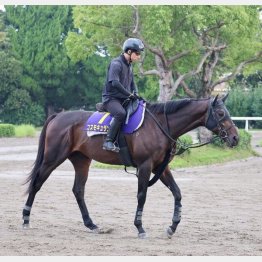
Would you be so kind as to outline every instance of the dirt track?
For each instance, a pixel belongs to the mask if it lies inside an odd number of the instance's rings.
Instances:
[[[254,157],[244,160],[231,162],[226,164],[176,170],[173,173],[182,192],[183,200],[182,220],[175,235],[171,240],[167,239],[164,233],[166,227],[170,225],[173,211],[173,199],[171,193],[159,182],[149,189],[143,216],[143,223],[148,235],[147,239],[142,240],[137,238],[137,231],[133,225],[133,221],[136,208],[136,194],[137,186],[136,177],[122,171],[91,169],[89,179],[86,186],[86,198],[91,216],[94,222],[101,226],[115,228],[111,234],[95,235],[88,232],[83,225],[79,209],[71,190],[74,177],[70,163],[66,162],[57,169],[46,182],[37,196],[32,210],[31,217],[32,228],[28,230],[22,230],[22,223],[21,214],[26,198],[23,194],[26,188],[22,184],[35,159],[37,147],[37,138],[15,139],[11,138],[7,139],[1,138],[0,143],[0,191],[2,200],[0,204],[1,213],[0,240],[1,238],[0,255],[130,255],[262,255],[262,178],[261,163],[262,157]],[[262,137],[262,132],[254,134],[253,147]],[[261,148],[255,148],[261,152]]]

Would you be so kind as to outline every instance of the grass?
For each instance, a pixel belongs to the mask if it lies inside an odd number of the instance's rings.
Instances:
[[[257,155],[253,150],[249,149],[240,149],[220,148],[212,146],[204,146],[204,147],[192,149],[190,154],[183,156],[177,156],[170,164],[171,169],[189,167],[196,166],[207,165],[211,164],[222,163],[234,160],[244,159],[249,157],[252,156]]]
[[[32,125],[16,125],[15,128],[15,137],[34,137],[36,134],[36,130],[34,126]]]
[[[171,161],[170,165],[171,169],[191,167],[196,166],[207,165],[211,164],[222,163],[234,160],[244,159],[252,156],[256,156],[257,153],[250,149],[238,149],[222,148],[211,146],[206,146],[198,148],[191,149],[191,153],[175,157],[173,161]],[[123,166],[103,164],[102,163],[94,162],[93,167],[97,168],[106,169],[123,169]]]

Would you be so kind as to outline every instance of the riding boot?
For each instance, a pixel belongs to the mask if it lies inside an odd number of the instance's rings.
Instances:
[[[120,127],[122,123],[118,120],[114,118],[113,118],[107,134],[106,139],[103,145],[103,149],[106,150],[115,152],[119,152],[120,150],[120,148],[118,147],[113,143],[115,139]]]

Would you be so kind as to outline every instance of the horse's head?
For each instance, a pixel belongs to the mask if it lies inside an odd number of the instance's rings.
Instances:
[[[234,124],[226,107],[224,103],[226,99],[228,96],[228,94],[222,98],[218,98],[218,94],[213,100],[211,100],[209,105],[208,112],[205,125],[208,129],[216,134],[225,142],[226,142],[229,147],[233,147],[237,145],[239,140],[238,132],[237,128]]]

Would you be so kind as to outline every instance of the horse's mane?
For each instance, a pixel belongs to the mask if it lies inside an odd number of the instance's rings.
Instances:
[[[151,103],[147,104],[147,108],[153,113],[163,113],[165,112],[166,114],[173,113],[184,107],[190,103],[192,99],[186,98],[184,99],[182,99],[169,101],[165,103]]]

